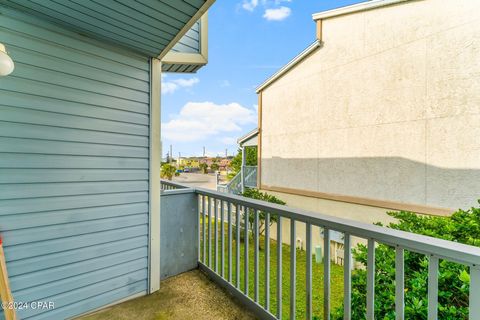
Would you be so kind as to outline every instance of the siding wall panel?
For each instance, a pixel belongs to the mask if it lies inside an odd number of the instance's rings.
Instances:
[[[148,169],[148,159],[138,158],[104,157],[75,156],[55,155],[33,154],[26,158],[23,154],[5,153],[0,158],[0,168],[24,168],[28,169],[35,168],[50,168],[67,169],[71,168],[76,169],[88,168],[99,169]]]
[[[95,250],[86,251],[82,248],[53,254],[18,260],[14,261],[10,263],[11,271],[8,276],[15,276],[32,272],[39,270],[43,270],[61,265],[74,263],[89,259],[95,258],[101,256],[114,254],[122,251],[136,249],[144,246],[147,241],[147,236],[142,236],[118,241],[115,243],[109,243],[97,245]],[[36,291],[38,295],[45,289],[40,287],[34,287],[29,291],[29,295]],[[77,281],[81,277],[89,278],[90,274],[83,274],[78,276],[74,277],[73,282]],[[32,298],[26,296],[26,299],[37,299],[41,296],[36,296]],[[59,287],[55,284],[46,284],[50,286]],[[102,272],[108,272],[113,270],[102,270]],[[119,268],[123,272],[125,271],[121,268]],[[70,281],[70,278],[64,281]],[[62,286],[66,285],[62,282]],[[141,266],[143,269],[144,265]]]
[[[93,118],[93,114],[88,115],[91,117],[78,116],[59,114],[52,114],[51,112],[47,112],[34,110],[26,110],[19,108],[6,107],[1,106],[2,102],[0,102],[0,120],[5,121],[41,125],[54,126],[58,127],[82,129],[95,131],[99,131],[119,133],[124,133],[134,135],[148,136],[148,127],[144,125],[141,125],[109,120]]]
[[[25,244],[15,246],[5,247],[5,253],[11,262],[12,261],[34,257],[40,257],[46,255],[63,252],[67,252],[71,250],[83,248],[88,250],[95,249],[96,246],[108,243],[116,243],[117,241],[146,235],[148,232],[148,226],[137,226],[129,228],[117,229],[108,231],[101,233],[102,237],[93,237],[89,234],[42,242]]]
[[[148,207],[143,203],[134,203],[132,204],[126,204],[92,208],[88,208],[65,210],[50,212],[40,212],[21,214],[17,214],[2,216],[2,230],[5,231],[45,226],[52,226],[58,224],[70,223],[108,218],[125,216],[148,212]]]
[[[26,124],[15,122],[8,122],[0,121],[0,137],[14,137],[28,139],[33,139],[76,142],[93,143],[143,147],[148,147],[148,137],[116,133],[105,132],[99,131],[64,128],[31,124]],[[55,124],[53,120],[51,124]]]
[[[5,106],[50,112],[61,114],[82,116],[72,123],[76,123],[85,118],[90,119],[90,121],[83,121],[89,123],[98,119],[123,122],[135,124],[148,125],[149,118],[148,114],[141,114],[136,112],[124,111],[117,109],[92,105],[88,105],[46,97],[36,96],[34,100],[32,99],[30,94],[26,93],[8,92],[3,92],[1,104]],[[31,110],[28,114],[34,113]],[[96,117],[91,117],[93,113]],[[105,123],[101,126],[104,127]]]
[[[0,215],[37,212],[91,207],[114,205],[132,203],[143,202],[144,198],[149,192],[129,192],[127,193],[117,193],[103,194],[85,195],[65,196],[41,198],[18,199],[8,200],[2,200],[2,205],[0,208]]]
[[[82,36],[0,5],[0,37],[16,64],[14,74],[0,80],[0,201],[0,231],[4,237],[5,252],[12,290],[16,301],[51,301],[55,303],[55,310],[26,309],[17,311],[21,319],[65,319],[147,290],[148,262],[149,72],[148,59]],[[42,10],[49,6],[55,10],[65,5],[49,2],[22,2]],[[79,2],[71,10],[80,10]],[[87,24],[87,10],[82,11]]]
[[[148,180],[148,175],[146,170],[135,169],[133,170],[89,169],[68,169],[64,170],[60,169],[0,169],[0,186],[4,183],[36,183],[59,182],[81,182],[104,181],[115,181],[120,180],[124,181],[133,180]]]

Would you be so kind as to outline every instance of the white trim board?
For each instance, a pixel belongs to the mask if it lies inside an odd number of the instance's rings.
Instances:
[[[162,63],[167,64],[177,64],[200,65],[204,65],[208,63],[208,13],[205,13],[200,20],[200,53],[185,53],[172,51],[170,50],[162,59]]]
[[[256,89],[256,94],[263,90],[278,79],[289,71],[308,56],[316,50],[322,46],[322,41],[317,40],[313,43],[293,59],[274,74],[264,82]]]
[[[148,292],[152,293],[160,289],[160,191],[161,187],[160,182],[161,150],[161,61],[152,57],[151,62],[150,77],[151,81],[150,86],[150,140],[149,147],[150,151],[149,158],[149,277]]]
[[[410,1],[412,0],[373,0],[371,1],[367,1],[347,6],[325,11],[313,14],[312,16],[313,20],[317,20],[329,18],[347,14],[369,10],[381,7],[395,4]]]
[[[202,16],[206,14],[208,10],[213,4],[216,0],[206,0],[204,4],[197,12],[185,25],[177,35],[164,49],[160,54],[158,57],[159,60],[163,61],[164,57],[169,53],[174,46],[192,27],[198,20],[202,18]]]

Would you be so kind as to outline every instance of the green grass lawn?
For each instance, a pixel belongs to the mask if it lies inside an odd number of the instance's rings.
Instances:
[[[296,319],[305,319],[306,313],[306,251],[297,249],[296,254]],[[312,296],[313,316],[323,320],[323,263],[316,263],[314,255],[312,257]],[[290,245],[282,244],[282,319],[289,319],[290,283]],[[331,263],[331,311],[342,305],[343,298],[343,267]],[[277,301],[276,297],[277,287],[277,241],[270,239],[270,312],[276,315],[277,311]],[[259,302],[263,307],[265,304],[265,262],[264,237],[260,237],[261,249],[259,252]],[[249,297],[254,298],[254,244],[252,235],[250,235],[248,252],[249,256],[248,278],[249,282]],[[232,227],[232,283],[236,286],[236,254],[235,227]],[[244,289],[244,243],[242,239],[240,243],[240,285],[238,286],[243,293]],[[225,228],[225,262],[224,277],[227,278],[228,274],[228,258],[227,235],[227,228]],[[212,259],[211,264],[208,260],[208,248],[206,264],[213,268],[215,260],[214,247],[214,229],[212,223]],[[220,230],[218,230],[218,256],[219,274],[221,269],[220,258]],[[203,248],[201,251],[203,256]]]

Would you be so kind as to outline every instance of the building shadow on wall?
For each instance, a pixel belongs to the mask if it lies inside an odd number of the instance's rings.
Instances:
[[[477,199],[480,199],[480,169],[467,168],[463,169],[436,167],[425,163],[399,157],[379,157],[300,159],[302,158],[290,158],[274,157],[262,159],[261,168],[261,180],[262,186],[267,186],[312,191],[317,192],[398,202],[443,208],[456,209],[460,208],[465,209],[478,205]]]

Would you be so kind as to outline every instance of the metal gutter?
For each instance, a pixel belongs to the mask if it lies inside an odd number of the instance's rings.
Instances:
[[[274,74],[263,83],[256,89],[256,93],[258,93],[267,87],[279,78],[285,74],[312,53],[316,50],[322,46],[322,42],[319,40],[317,40],[313,43],[293,59]]]

